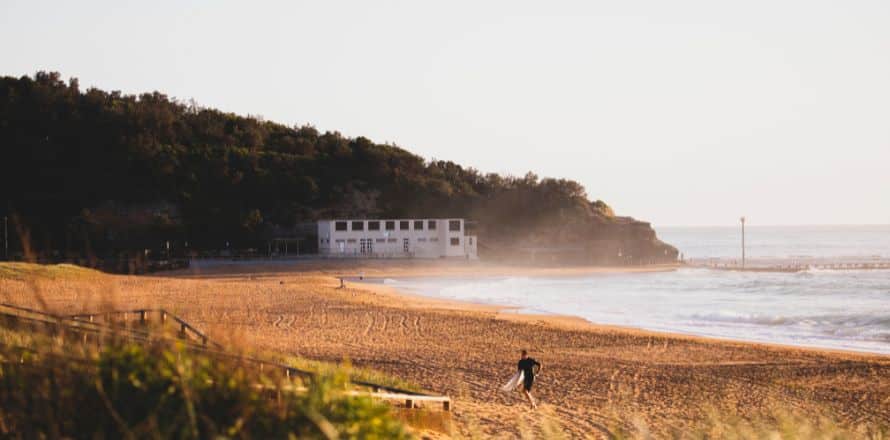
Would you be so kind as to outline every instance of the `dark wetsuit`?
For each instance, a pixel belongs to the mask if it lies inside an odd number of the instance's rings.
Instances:
[[[526,391],[530,391],[532,387],[534,380],[534,366],[540,366],[541,364],[532,358],[529,357],[525,359],[521,359],[518,363],[518,370],[523,371],[524,388]]]

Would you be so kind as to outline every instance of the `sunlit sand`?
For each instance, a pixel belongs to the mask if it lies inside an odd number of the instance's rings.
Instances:
[[[697,425],[710,408],[727,409],[747,418],[770,413],[778,408],[792,409],[813,418],[829,414],[851,424],[887,422],[890,418],[890,357],[715,340],[595,325],[573,317],[525,315],[497,307],[428,299],[401,294],[385,286],[346,282],[346,288],[339,288],[339,276],[394,276],[521,272],[534,270],[493,266],[423,263],[383,264],[279,262],[274,264],[229,264],[155,277],[65,275],[27,281],[11,278],[0,279],[5,301],[35,305],[43,302],[53,311],[72,313],[109,307],[163,307],[174,311],[218,340],[247,350],[270,350],[335,362],[347,358],[358,366],[375,368],[453,397],[456,433],[511,437],[523,430],[539,431],[554,424],[573,436],[602,433],[635,423],[645,424],[655,434]],[[521,347],[527,349],[547,366],[533,390],[542,407],[533,413],[519,395],[505,395],[497,390],[511,375]],[[605,271],[614,269],[551,269],[541,271]]]

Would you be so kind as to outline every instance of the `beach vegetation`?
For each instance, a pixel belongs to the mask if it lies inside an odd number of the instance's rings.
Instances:
[[[0,262],[0,279],[4,278],[14,280],[55,279],[88,279],[98,277],[102,275],[100,272],[79,266],[70,264],[59,264],[41,265],[22,262]]]
[[[410,438],[409,432],[391,413],[387,406],[368,397],[347,395],[343,391],[349,388],[349,375],[335,371],[305,379],[287,378],[270,373],[261,374],[247,365],[224,361],[177,346],[147,346],[121,342],[92,352],[82,347],[74,350],[64,349],[59,344],[27,332],[3,331],[0,353],[0,432],[6,438],[339,438],[370,439]],[[34,343],[42,343],[43,350],[30,349]]]
[[[653,434],[648,423],[640,417],[632,417],[629,423],[616,425],[610,430],[614,439],[647,440],[664,437],[676,440],[707,440],[714,439],[737,440],[759,439],[780,440],[836,440],[849,439],[882,440],[890,439],[890,427],[868,423],[853,426],[839,422],[837,418],[832,416],[833,412],[827,408],[819,415],[807,414],[781,407],[775,407],[767,410],[759,416],[746,417],[725,409],[710,408],[703,411],[703,417],[692,423],[684,423],[685,427],[676,427],[681,423],[670,423],[676,426],[657,436]]]

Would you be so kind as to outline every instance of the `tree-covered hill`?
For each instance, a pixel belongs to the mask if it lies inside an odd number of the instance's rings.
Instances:
[[[348,138],[336,132],[321,133],[310,126],[290,126],[187,104],[157,92],[135,96],[95,89],[81,90],[75,78],[64,83],[58,73],[39,72],[33,77],[0,77],[0,189],[5,211],[14,219],[12,247],[19,248],[15,237],[24,237],[35,254],[81,255],[85,253],[104,255],[155,247],[169,240],[179,247],[188,242],[191,249],[219,249],[227,243],[234,248],[264,248],[267,240],[292,233],[297,225],[324,217],[466,217],[475,222],[483,255],[524,255],[541,251],[597,262],[674,260],[677,250],[658,241],[648,224],[616,216],[604,202],[589,200],[584,188],[576,182],[562,179],[541,179],[530,173],[521,177],[487,174],[446,161],[428,161],[397,146],[377,144],[364,137]]]

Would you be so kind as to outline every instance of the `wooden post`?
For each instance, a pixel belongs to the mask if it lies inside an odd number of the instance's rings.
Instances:
[[[746,220],[744,216],[743,215],[740,219],[741,225],[741,235],[742,265],[743,270],[745,267],[745,224]]]

